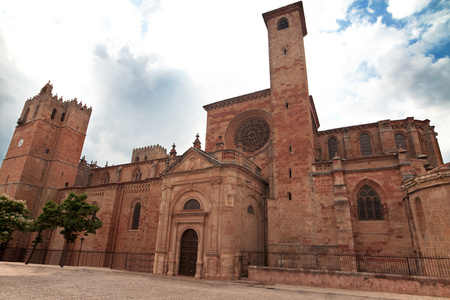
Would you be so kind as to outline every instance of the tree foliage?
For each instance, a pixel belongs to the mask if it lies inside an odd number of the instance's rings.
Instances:
[[[62,257],[61,256],[60,266],[62,267],[64,262],[68,246],[69,243],[73,243],[80,233],[84,232],[85,237],[89,234],[95,234],[97,229],[101,228],[103,224],[95,215],[99,208],[95,205],[91,205],[86,202],[87,194],[77,195],[74,193],[70,193],[65,201],[57,207],[60,214],[58,226],[63,228],[60,233],[64,236],[65,241],[65,245]]]
[[[25,201],[21,200],[16,200],[5,195],[1,195],[0,198],[0,240],[2,247],[6,247],[6,245],[11,238],[14,231],[18,231],[25,232],[30,224],[32,220],[30,218],[30,211],[27,209]]]
[[[33,242],[33,247],[27,260],[25,264],[28,264],[36,248],[37,244],[42,242],[41,236],[43,231],[48,229],[51,230],[55,229],[58,225],[60,221],[61,214],[58,205],[52,201],[48,201],[43,208],[43,212],[38,216],[36,220],[33,221],[29,227],[29,231],[37,232],[37,235]]]

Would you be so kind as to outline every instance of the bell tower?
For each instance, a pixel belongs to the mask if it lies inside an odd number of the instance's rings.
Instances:
[[[0,193],[4,193],[17,199],[26,200],[28,206],[34,217],[45,202],[55,199],[57,189],[62,187],[73,186],[77,172],[79,162],[92,109],[84,106],[76,100],[64,101],[56,96],[52,95],[53,86],[48,82],[36,96],[26,101],[18,122],[5,158],[0,169]]]
[[[269,251],[278,251],[270,246],[280,244],[303,244],[311,242],[314,219],[314,210],[312,196],[311,166],[314,161],[314,135],[319,124],[312,99],[309,95],[304,45],[304,37],[307,33],[302,2],[299,2],[262,14],[268,31],[271,93],[273,158],[273,182],[268,203],[268,237]]]

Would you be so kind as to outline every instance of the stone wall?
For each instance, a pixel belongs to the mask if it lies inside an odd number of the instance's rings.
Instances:
[[[440,278],[398,275],[391,275],[367,273],[342,272],[334,271],[299,270],[292,269],[251,266],[249,268],[249,279],[254,281],[301,285],[308,286],[357,290],[381,292],[386,292],[429,296],[450,297],[450,280],[447,278]]]

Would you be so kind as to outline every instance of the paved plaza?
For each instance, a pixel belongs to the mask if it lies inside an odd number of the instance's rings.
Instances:
[[[265,284],[246,280],[232,281],[200,280],[188,277],[175,276],[177,277],[158,276],[151,274],[122,271],[103,268],[79,267],[66,266],[62,269],[58,266],[0,262],[0,298],[5,300],[24,299],[247,299],[340,299],[344,300],[371,299],[406,299],[410,300],[423,299],[445,299],[441,298],[406,295],[308,287],[276,284]]]

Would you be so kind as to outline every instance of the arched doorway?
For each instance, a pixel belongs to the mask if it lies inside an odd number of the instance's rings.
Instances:
[[[183,234],[181,240],[180,252],[179,275],[190,276],[195,276],[196,271],[196,267],[198,247],[198,236],[196,232],[192,229],[187,229]]]

